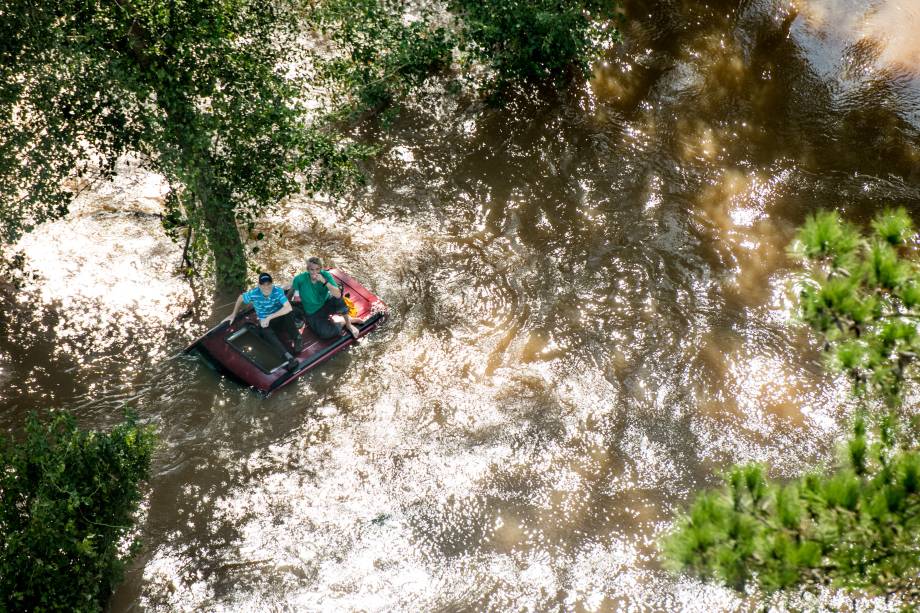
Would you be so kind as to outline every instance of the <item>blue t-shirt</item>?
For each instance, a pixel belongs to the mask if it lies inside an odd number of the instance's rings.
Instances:
[[[274,313],[282,308],[284,304],[288,302],[284,292],[280,286],[274,285],[271,292],[268,297],[263,294],[258,286],[248,291],[243,293],[243,302],[246,304],[252,304],[259,318],[263,319]]]

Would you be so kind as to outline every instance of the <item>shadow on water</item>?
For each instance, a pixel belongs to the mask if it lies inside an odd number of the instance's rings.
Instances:
[[[768,461],[781,477],[828,458],[848,410],[845,387],[824,374],[813,339],[794,325],[791,297],[798,277],[784,250],[805,216],[820,207],[835,207],[860,220],[890,202],[918,209],[918,85],[883,42],[836,26],[826,10],[829,1],[674,2],[628,2],[624,45],[611,50],[583,91],[540,97],[521,96],[501,110],[435,92],[423,97],[382,135],[384,153],[369,169],[369,188],[341,205],[292,198],[261,224],[267,239],[257,264],[288,282],[311,253],[344,268],[390,303],[392,317],[380,332],[264,402],[187,358],[166,359],[225,313],[198,308],[167,263],[177,257],[155,223],[86,212],[28,239],[23,247],[45,279],[4,305],[0,348],[5,430],[32,407],[67,406],[89,426],[111,425],[125,402],[159,425],[161,438],[141,534],[146,546],[111,602],[111,610],[183,610],[745,610],[751,607],[725,591],[663,574],[655,557],[655,543],[674,511],[734,461]],[[114,302],[98,289],[108,280],[123,289]]]

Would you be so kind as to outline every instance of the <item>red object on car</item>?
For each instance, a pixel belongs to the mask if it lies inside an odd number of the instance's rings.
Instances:
[[[265,397],[322,363],[356,341],[348,332],[339,337],[323,340],[317,338],[307,326],[302,326],[303,349],[296,357],[300,363],[295,370],[286,369],[286,360],[256,334],[255,330],[259,324],[254,312],[251,308],[248,312],[239,313],[233,322],[223,321],[196,340],[185,349],[185,353],[196,353],[217,370],[230,377],[252,388]],[[358,327],[360,338],[372,331],[386,318],[387,308],[383,301],[351,277],[338,269],[330,269],[331,273],[345,296],[353,302],[357,311],[356,317],[364,319],[365,323]],[[282,336],[282,341],[290,346],[290,341]]]

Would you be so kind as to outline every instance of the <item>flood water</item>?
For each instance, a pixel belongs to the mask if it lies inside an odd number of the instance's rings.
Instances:
[[[833,206],[859,222],[891,203],[920,214],[920,2],[916,0],[827,0],[712,2],[629,3],[623,45],[611,51],[584,89],[561,97],[519,98],[501,111],[432,90],[385,132],[364,134],[384,142],[382,156],[368,168],[368,186],[341,204],[294,199],[271,213],[263,225],[267,238],[257,261],[287,283],[309,254],[322,255],[380,295],[390,305],[391,319],[365,341],[265,401],[177,352],[230,311],[229,301],[174,275],[181,249],[163,236],[157,217],[164,189],[158,180],[125,167],[122,177],[83,196],[66,220],[45,225],[14,246],[28,256],[30,276],[20,291],[0,290],[0,427],[11,432],[30,410],[71,409],[84,427],[111,427],[127,404],[158,427],[160,440],[139,528],[144,547],[111,601],[111,611],[740,611],[758,605],[721,589],[665,573],[656,559],[656,541],[696,488],[717,484],[717,472],[738,461],[768,461],[779,478],[831,459],[849,411],[845,385],[823,372],[816,340],[794,323],[795,268],[784,250],[807,213]],[[816,609],[884,610],[884,604],[823,596]]]

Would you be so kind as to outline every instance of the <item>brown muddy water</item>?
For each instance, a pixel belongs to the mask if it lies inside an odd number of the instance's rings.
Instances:
[[[759,601],[663,572],[655,556],[655,541],[696,488],[716,484],[718,471],[737,461],[768,460],[779,477],[832,458],[848,412],[845,387],[824,373],[814,338],[793,324],[797,273],[784,250],[806,214],[833,206],[861,221],[886,204],[901,204],[920,214],[920,3],[914,0],[803,0],[790,2],[633,2],[623,44],[597,67],[591,85],[563,99],[519,100],[500,111],[431,91],[382,136],[385,152],[369,170],[369,187],[344,204],[292,200],[265,220],[268,237],[260,262],[288,282],[308,254],[322,254],[375,290],[391,305],[392,319],[368,340],[266,401],[219,377],[194,359],[173,354],[230,310],[205,287],[194,289],[174,274],[180,252],[158,229],[162,186],[156,178],[131,171],[82,198],[68,219],[44,226],[18,243],[34,276],[19,292],[0,294],[0,428],[18,429],[29,409],[70,408],[86,427],[111,427],[127,403],[159,428],[161,438],[139,529],[145,546],[111,601],[111,611],[744,611]],[[808,605],[816,609],[884,610],[884,602],[852,602],[830,594]]]

